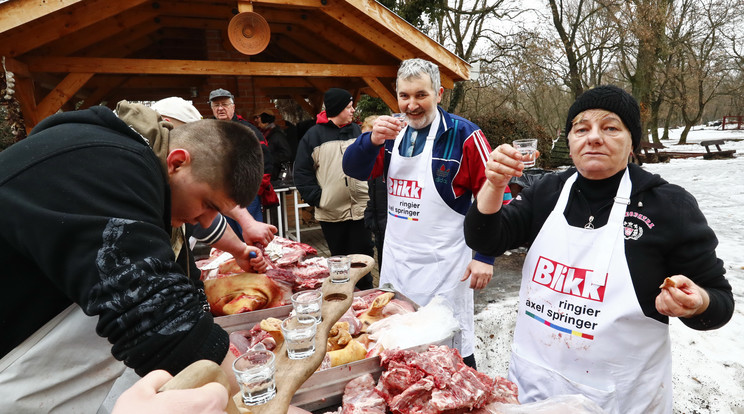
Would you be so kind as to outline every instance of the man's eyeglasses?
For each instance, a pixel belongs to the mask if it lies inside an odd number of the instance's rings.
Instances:
[[[214,108],[227,108],[235,104],[231,103],[211,103],[211,107]]]

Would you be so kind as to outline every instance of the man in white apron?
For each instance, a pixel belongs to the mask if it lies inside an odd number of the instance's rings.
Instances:
[[[380,275],[380,284],[388,283],[423,307],[437,295],[444,296],[452,306],[461,328],[462,344],[458,348],[467,364],[474,367],[474,317],[473,290],[485,287],[493,275],[493,257],[473,253],[465,244],[462,228],[465,212],[485,179],[483,173],[490,148],[481,130],[469,121],[450,114],[438,107],[443,92],[437,66],[425,60],[413,59],[402,62],[397,79],[398,106],[406,118],[405,122],[389,116],[381,116],[375,121],[371,133],[364,133],[344,154],[344,173],[358,179],[368,179],[371,173],[376,176],[386,171],[385,177],[388,190],[388,215],[383,254],[384,260]]]
[[[569,147],[576,169],[544,177],[502,210],[500,187],[513,176],[520,176],[524,168],[520,153],[508,144],[497,147],[488,160],[488,179],[466,219],[465,234],[469,245],[493,254],[527,243],[532,243],[523,267],[519,306],[508,378],[517,384],[521,403],[537,401],[561,394],[583,394],[612,414],[672,413],[672,380],[668,317],[676,317],[694,329],[713,329],[726,323],[734,311],[730,284],[723,277],[723,263],[714,255],[717,242],[691,195],[626,161],[634,147],[638,148],[641,139],[640,110],[634,98],[621,89],[607,84],[588,91],[571,106],[567,123]],[[659,288],[666,277],[676,286]]]

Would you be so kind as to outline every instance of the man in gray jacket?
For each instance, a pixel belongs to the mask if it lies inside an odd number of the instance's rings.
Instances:
[[[315,219],[319,222],[332,255],[362,254],[373,256],[374,251],[370,233],[363,221],[366,204],[369,199],[367,183],[347,176],[343,173],[342,162],[344,151],[362,133],[359,125],[353,122],[354,107],[352,95],[344,89],[331,88],[324,95],[325,110],[317,115],[317,123],[306,132],[299,144],[294,169],[294,182],[303,200],[315,208]],[[373,287],[372,278],[370,273],[357,282],[358,289],[369,289]]]

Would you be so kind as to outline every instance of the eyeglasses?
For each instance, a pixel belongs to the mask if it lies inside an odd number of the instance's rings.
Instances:
[[[214,108],[227,108],[235,104],[233,103],[211,103],[211,107]]]

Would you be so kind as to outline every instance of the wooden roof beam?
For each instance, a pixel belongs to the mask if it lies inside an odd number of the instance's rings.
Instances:
[[[104,58],[80,57],[51,57],[30,56],[24,59],[31,72],[69,73],[89,73],[94,67],[96,73],[124,74],[150,74],[230,76],[236,75],[255,76],[287,77],[298,76],[311,78],[320,77],[333,77],[348,78],[369,76],[370,77],[396,78],[398,67],[381,65],[281,63],[273,62],[213,61],[146,59]]]
[[[94,105],[97,105],[103,101],[105,97],[109,95],[112,91],[118,89],[130,78],[126,76],[118,76],[114,77],[110,77],[96,87],[89,96],[85,97],[79,109],[86,109]]]
[[[50,14],[20,27],[15,28],[9,36],[1,38],[4,48],[8,48],[7,55],[18,56],[50,42],[94,24],[99,21],[112,17],[124,11],[135,7],[150,0],[119,0],[115,1],[105,0],[87,0],[72,8],[69,13],[58,13]]]
[[[439,64],[444,66],[449,70],[453,71],[455,75],[461,78],[456,80],[468,80],[470,77],[470,65],[435,41],[386,8],[375,1],[363,0],[343,0],[348,4],[354,7],[362,13],[368,16],[371,20],[379,22],[391,30],[392,32],[411,43],[429,56],[441,56]],[[332,13],[337,16],[341,8],[337,5],[320,9],[325,13]],[[342,23],[347,24],[344,20],[340,20]]]
[[[397,99],[394,94],[391,93],[389,89],[384,86],[384,85],[379,79],[371,77],[363,77],[363,79],[367,84],[371,88],[375,91],[379,98],[394,112],[399,112]]]
[[[118,37],[124,35],[127,30],[142,24],[156,25],[154,19],[159,15],[159,11],[153,8],[148,4],[144,4],[127,11],[120,14],[104,20],[69,35],[63,37],[38,49],[37,54],[42,55],[71,55],[106,39],[113,37]]]
[[[0,33],[10,30],[16,27],[21,26],[47,15],[61,10],[77,3],[80,3],[84,0],[65,0],[49,1],[27,0],[16,0],[0,3],[0,13],[3,17],[0,21]]]
[[[76,94],[95,73],[73,73],[69,75],[53,90],[38,104],[36,112],[36,119],[43,119],[55,113],[73,96]]]
[[[2,56],[1,62],[5,69],[6,70],[13,73],[16,77],[20,77],[31,78],[31,73],[26,64],[10,57],[6,56]]]

